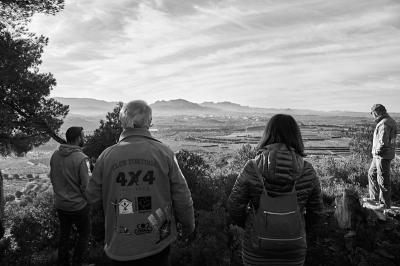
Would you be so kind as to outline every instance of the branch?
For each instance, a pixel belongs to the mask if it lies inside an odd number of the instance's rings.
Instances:
[[[48,124],[47,121],[38,117],[34,117],[34,115],[30,114],[28,114],[22,110],[17,106],[9,102],[3,101],[5,100],[0,100],[0,102],[6,106],[7,106],[20,115],[27,119],[32,121],[35,124],[42,128],[56,141],[61,144],[66,144],[66,141],[55,133]]]

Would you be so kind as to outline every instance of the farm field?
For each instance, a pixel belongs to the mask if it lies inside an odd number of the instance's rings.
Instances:
[[[175,152],[183,149],[203,154],[210,158],[222,157],[228,158],[244,145],[249,144],[253,147],[257,145],[263,133],[264,128],[269,117],[257,115],[250,116],[229,116],[185,115],[169,117],[155,117],[152,135],[167,145]],[[346,136],[348,129],[358,123],[364,124],[368,121],[349,117],[328,117],[300,116],[296,118],[300,126],[305,146],[306,154],[316,156],[324,156],[342,157],[350,154],[349,146],[350,138]],[[5,179],[5,193],[12,193],[24,187],[28,180],[26,176],[30,174],[34,176],[39,175],[46,178],[49,171],[49,163],[51,155],[59,145],[52,139],[50,142],[29,152],[23,157],[14,157],[0,158],[0,170],[9,177]],[[18,175],[19,179],[15,180],[14,175]]]

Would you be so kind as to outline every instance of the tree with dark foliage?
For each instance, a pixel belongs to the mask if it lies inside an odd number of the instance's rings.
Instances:
[[[93,135],[88,136],[85,142],[84,152],[90,157],[98,158],[101,153],[107,148],[117,143],[120,135],[122,131],[122,127],[119,118],[119,113],[122,107],[123,103],[119,102],[112,112],[108,112],[105,120],[100,120],[100,124],[99,128],[94,131]]]
[[[32,15],[38,13],[54,14],[63,8],[63,1],[57,0],[18,0],[14,1],[0,0],[0,117],[0,153],[5,156],[11,153],[22,154],[37,146],[47,142],[51,137],[61,143],[65,142],[56,134],[68,112],[68,107],[48,97],[51,91],[56,84],[56,80],[51,73],[39,73],[39,67],[44,46],[47,45],[48,39],[43,36],[37,36],[26,29]]]
[[[6,156],[13,152],[20,155],[48,141],[51,137],[61,143],[66,142],[56,134],[68,112],[68,107],[48,97],[51,91],[56,84],[56,80],[51,73],[40,73],[38,68],[41,63],[41,56],[43,52],[43,48],[49,40],[43,36],[38,36],[28,31],[27,26],[33,14],[37,13],[54,14],[63,9],[63,0],[0,0],[0,121],[0,155]],[[1,194],[0,203],[0,225],[2,228],[3,210],[3,198]],[[0,177],[0,195],[3,190],[3,183]]]

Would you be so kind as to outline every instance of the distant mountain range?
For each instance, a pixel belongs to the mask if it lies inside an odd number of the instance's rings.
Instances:
[[[54,97],[54,99],[62,103],[62,104],[69,105],[70,109],[69,114],[89,116],[96,116],[94,117],[100,116],[104,117],[105,113],[112,111],[117,104],[117,102],[110,102],[89,98],[72,98]]]
[[[211,102],[195,103],[182,99],[176,99],[172,100],[161,100],[151,104],[150,105],[154,111],[154,115],[167,115],[178,112],[180,115],[183,110],[200,114],[215,113],[285,113],[297,115],[343,116],[362,117],[368,116],[368,112],[330,111],[320,111],[305,109],[294,109],[288,108],[284,109],[272,108],[263,108],[244,106],[239,104],[226,101],[222,102]],[[108,112],[112,111],[117,104],[117,102],[110,102],[88,98],[71,98],[55,97],[56,100],[62,103],[70,106],[70,114],[76,115],[93,116],[97,117],[99,116],[103,117]]]
[[[267,114],[284,113],[296,116],[302,115],[313,116],[335,116],[358,117],[369,117],[368,113],[340,111],[330,111],[328,112],[302,109],[292,109],[260,108],[245,106],[236,103],[228,102],[212,102],[194,103],[183,99],[167,100],[163,100],[150,104],[153,110],[153,116],[191,115],[238,115],[261,114]],[[70,111],[64,122],[63,129],[73,125],[80,124],[85,125],[90,130],[97,128],[100,119],[104,119],[107,112],[111,112],[118,102],[110,102],[88,98],[69,98],[55,97],[56,100],[64,104],[69,105]]]

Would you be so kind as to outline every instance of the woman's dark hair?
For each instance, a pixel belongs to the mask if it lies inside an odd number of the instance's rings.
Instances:
[[[262,137],[257,147],[259,150],[268,145],[276,143],[284,143],[288,149],[293,148],[296,153],[304,157],[306,156],[304,152],[304,146],[300,130],[298,124],[292,116],[283,114],[278,114],[271,117],[265,129]]]

